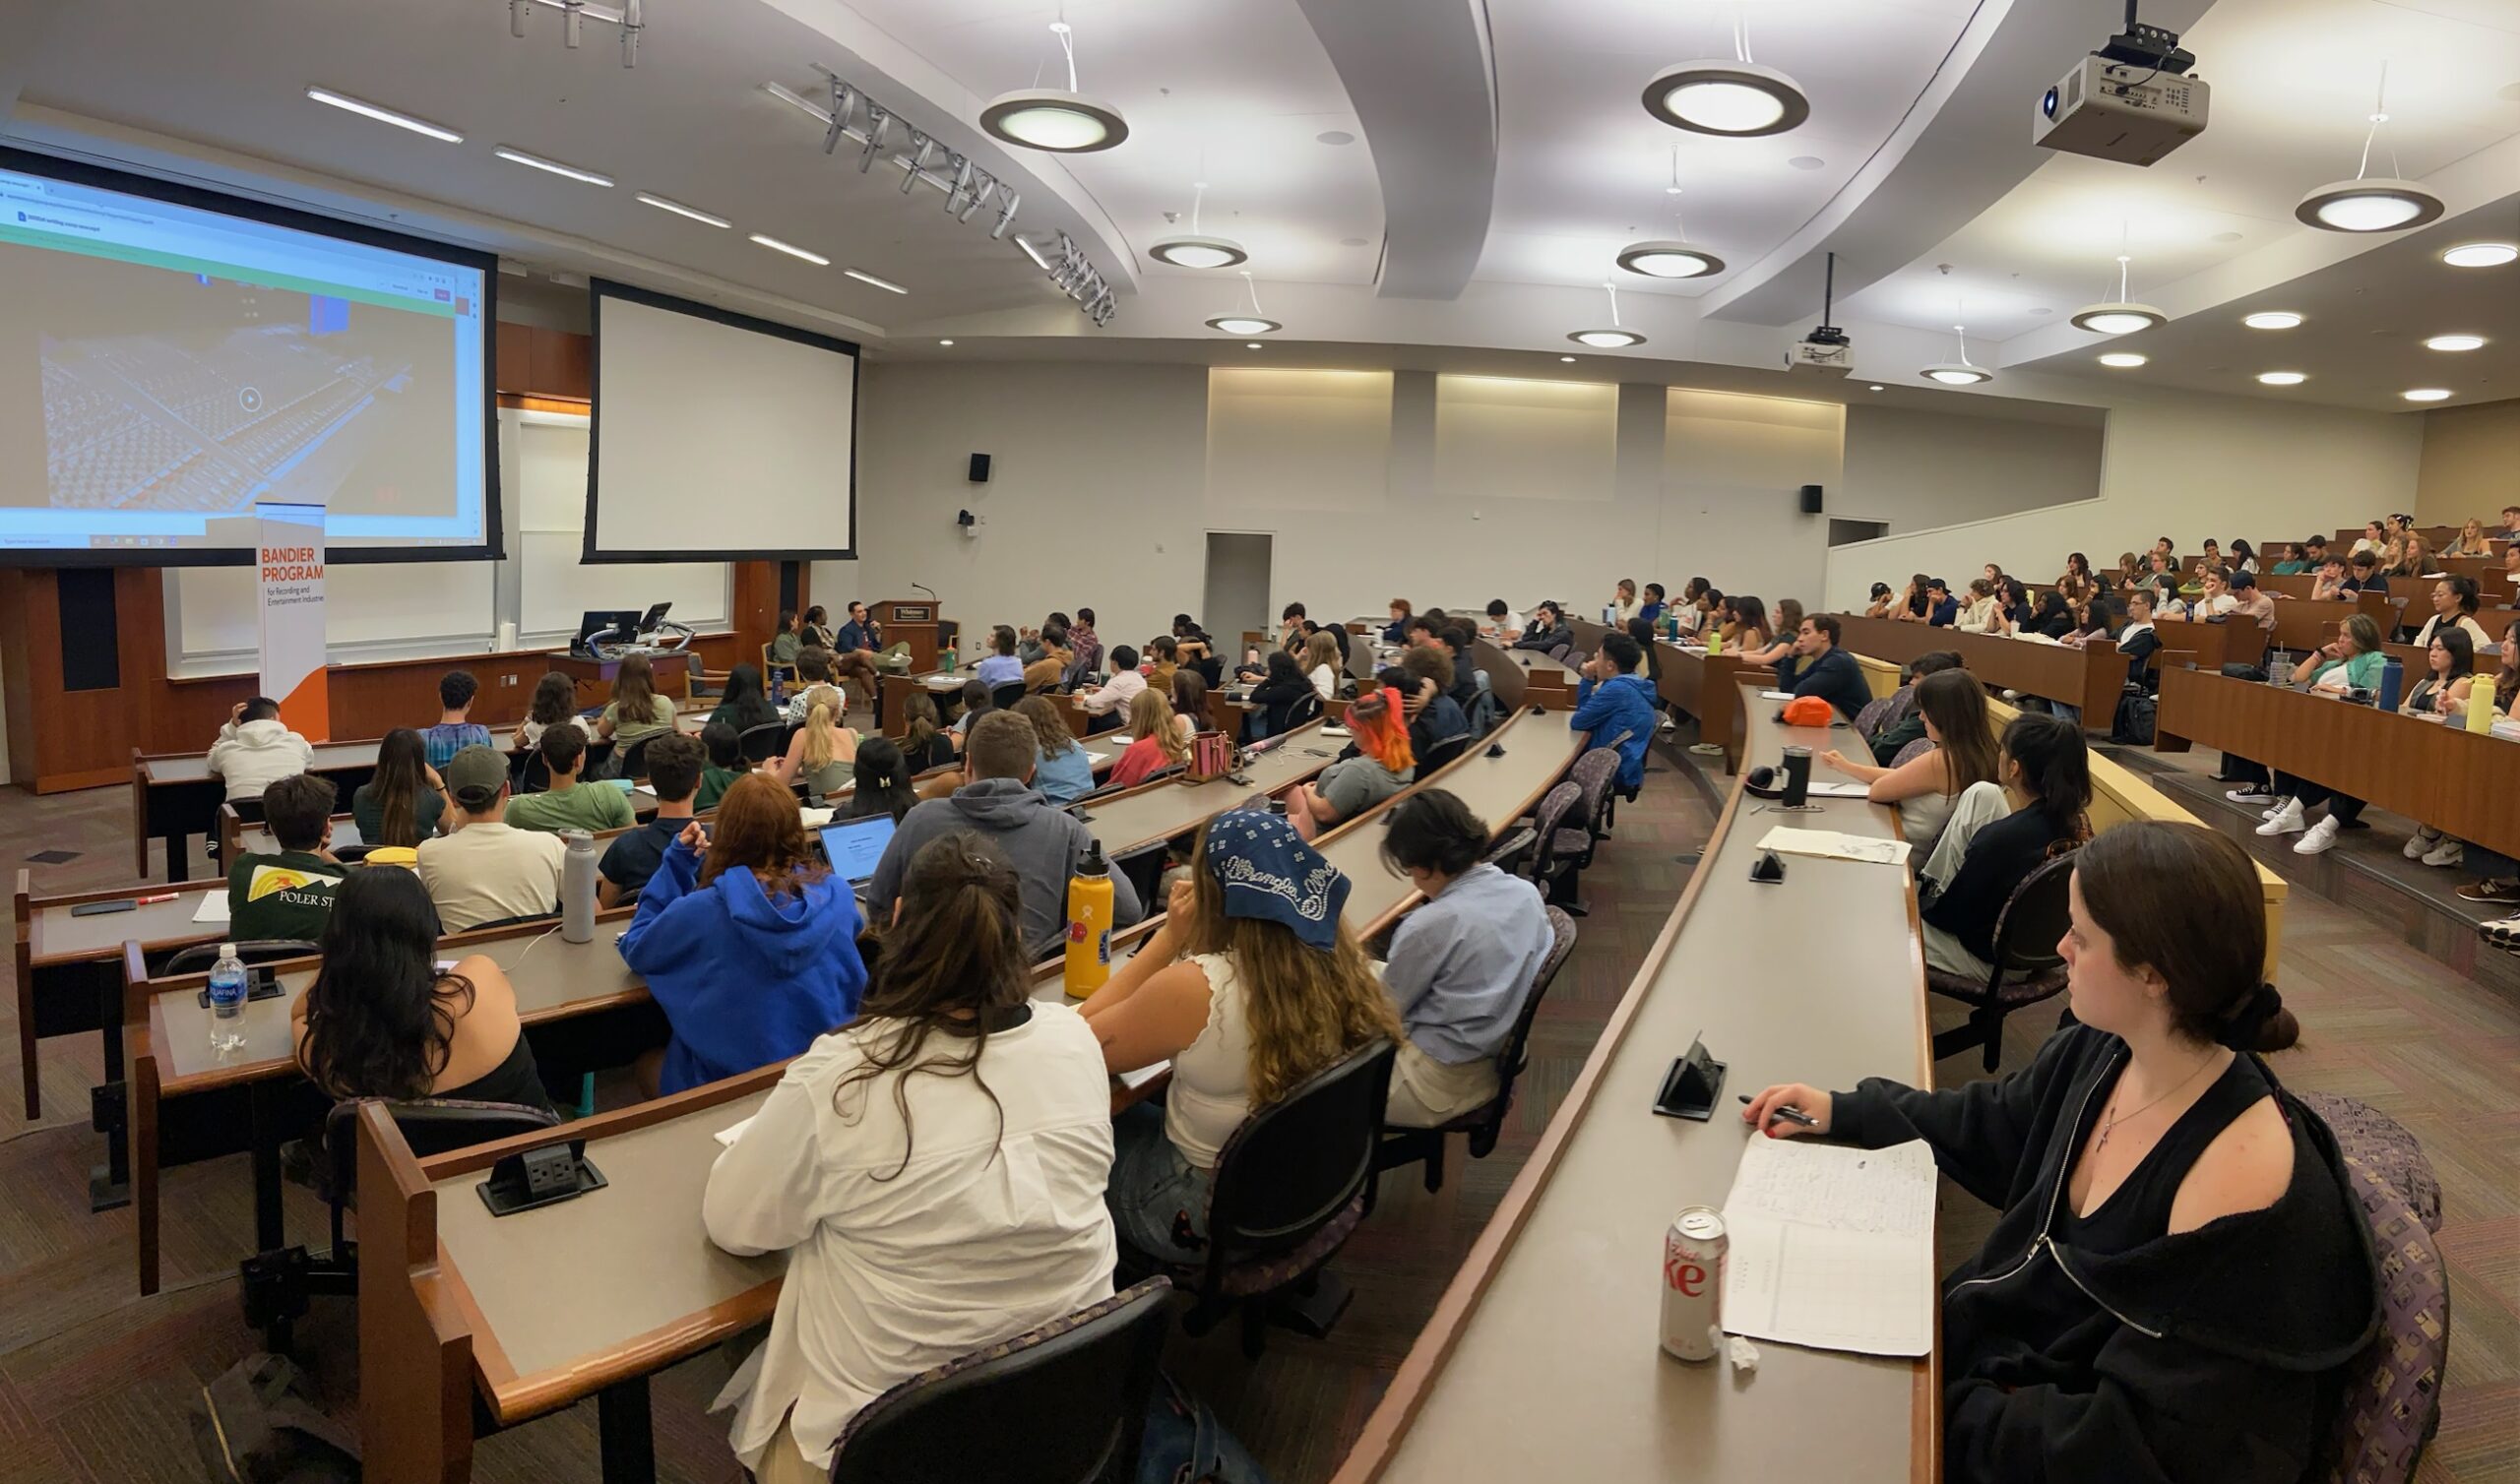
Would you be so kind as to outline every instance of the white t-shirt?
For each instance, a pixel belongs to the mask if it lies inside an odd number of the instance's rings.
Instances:
[[[990,1036],[974,1077],[883,1073],[834,1098],[842,1080],[864,1066],[866,1039],[891,1021],[864,1021],[821,1037],[788,1067],[737,1143],[715,1161],[702,1207],[710,1238],[736,1254],[790,1253],[769,1338],[731,1379],[714,1406],[736,1405],[730,1443],[745,1465],[755,1467],[792,1409],[796,1444],[818,1469],[828,1469],[834,1441],[857,1411],[892,1386],[931,1366],[1000,1341],[1110,1296],[1117,1245],[1103,1196],[1114,1151],[1104,1059],[1095,1034],[1072,1008],[1036,1002],[1028,1024]],[[968,1048],[932,1037],[927,1055],[962,1056]],[[906,1088],[911,1119],[906,1129],[894,1098]]]
[[[1198,955],[1189,959],[1207,976],[1210,992],[1208,1020],[1197,1037],[1173,1058],[1171,1082],[1166,1093],[1166,1128],[1171,1143],[1193,1165],[1213,1169],[1223,1144],[1249,1114],[1250,1106],[1249,1068],[1250,1038],[1244,1015],[1243,996],[1232,958],[1225,955]]]
[[[567,845],[556,834],[518,830],[503,822],[467,824],[455,834],[422,841],[417,854],[417,872],[437,908],[442,932],[457,933],[490,922],[548,913],[556,907]]]
[[[2474,644],[2476,652],[2482,655],[2493,643],[2483,626],[2471,615],[2461,614],[2454,625],[2468,632]],[[2440,619],[2438,613],[2427,619],[2413,642],[2418,647],[2428,646]]]
[[[1309,677],[1312,684],[1325,703],[1336,698],[1339,679],[1338,673],[1331,665],[1323,664],[1313,668]]]
[[[2237,599],[2228,592],[2219,594],[2200,596],[2191,603],[2191,610],[2205,617],[2226,617],[2238,606]]]

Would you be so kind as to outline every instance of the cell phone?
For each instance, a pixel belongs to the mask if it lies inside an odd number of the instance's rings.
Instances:
[[[136,900],[126,898],[114,900],[90,902],[74,905],[69,914],[74,917],[83,917],[108,914],[136,910],[138,904]]]

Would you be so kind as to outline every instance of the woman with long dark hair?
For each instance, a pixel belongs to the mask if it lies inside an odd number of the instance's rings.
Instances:
[[[714,1161],[702,1206],[711,1239],[737,1255],[788,1253],[770,1335],[731,1382],[733,1451],[763,1484],[829,1478],[833,1443],[859,1409],[896,1384],[947,1359],[974,1352],[1110,1296],[1116,1249],[1104,1193],[1114,1149],[1105,1060],[1094,1032],[1074,1009],[1031,1000],[1017,875],[991,842],[959,830],[929,841],[908,863],[898,909],[856,1021],[814,1040],[788,1067],[734,1144]]]
[[[1252,734],[1247,740],[1259,740],[1282,733],[1291,727],[1293,711],[1306,697],[1318,695],[1303,674],[1295,657],[1283,649],[1271,649],[1265,657],[1265,676],[1249,691],[1247,699],[1252,707]]]
[[[674,705],[671,699],[656,692],[652,661],[644,654],[630,654],[619,660],[612,697],[596,723],[596,736],[615,738],[622,749],[648,736],[670,729],[674,724]]]
[[[739,733],[753,726],[765,725],[783,720],[783,714],[768,701],[760,671],[752,663],[737,663],[729,669],[720,703],[707,719],[732,725]]]
[[[1759,596],[1746,594],[1725,598],[1731,617],[1722,630],[1728,648],[1739,652],[1766,649],[1773,641],[1765,604]]]
[[[521,1026],[512,984],[487,956],[470,955],[442,973],[437,966],[438,916],[417,875],[393,866],[350,871],[338,887],[320,943],[322,958],[316,977],[291,1008],[296,1059],[311,1081],[336,1100],[361,1097],[469,1099],[551,1108]]]
[[[522,751],[537,745],[544,730],[553,725],[578,721],[576,706],[576,682],[571,676],[552,670],[540,678],[532,697],[527,717],[519,723],[512,736],[512,750]]]
[[[2052,713],[2029,712],[2016,716],[2003,733],[1998,779],[1971,784],[1954,803],[1950,820],[1922,871],[1920,887],[1925,960],[1929,966],[1984,983],[1990,975],[1994,927],[2012,894],[2042,861],[2088,838],[2091,790],[2087,748],[2080,725]]]
[[[943,729],[941,716],[934,699],[922,689],[914,689],[903,700],[902,709],[905,730],[898,745],[913,776],[958,762],[955,740]]]
[[[1096,787],[1092,756],[1078,741],[1061,707],[1046,696],[1037,695],[1024,698],[1013,710],[1027,719],[1034,728],[1037,750],[1033,786],[1050,801],[1062,805],[1084,796]],[[1179,677],[1197,683],[1197,677],[1184,670]]]
[[[415,847],[424,839],[434,836],[446,803],[441,778],[425,760],[425,740],[412,728],[396,728],[380,742],[376,769],[369,781],[354,790],[350,809],[362,842],[371,846]]]
[[[1869,801],[1898,805],[1904,836],[1922,859],[1932,849],[1950,816],[1955,799],[1976,782],[1996,782],[2000,764],[1982,683],[1965,669],[1947,669],[1924,675],[1915,683],[1916,705],[1922,716],[1924,736],[1936,745],[1928,752],[1898,767],[1881,767],[1829,749],[1819,761],[1867,786]]]
[[[911,772],[899,746],[889,738],[875,737],[862,742],[852,764],[853,788],[838,813],[840,818],[857,818],[887,813],[898,823],[919,800],[910,780]]]
[[[2219,1484],[2294,1484],[2329,1447],[2344,1370],[2380,1328],[2381,1306],[2371,1236],[2330,1129],[2278,1082],[2262,1056],[2294,1046],[2300,1026],[2263,976],[2269,936],[2261,888],[2248,856],[2233,841],[2192,822],[2135,821],[2106,831],[2075,855],[2064,956],[2075,1024],[2052,1035],[2031,1066],[2002,1080],[1926,1092],[1875,1078],[1840,1093],[1792,1082],[1758,1092],[1742,1116],[1771,1137],[1826,1136],[1875,1149],[1922,1138],[1943,1174],[2001,1211],[1984,1247],[1944,1280],[1939,1324],[1945,1481],[1973,1484],[2028,1479],[2214,1479]]]

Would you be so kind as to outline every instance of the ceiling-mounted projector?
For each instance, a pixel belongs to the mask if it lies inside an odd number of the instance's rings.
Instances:
[[[1787,372],[1842,378],[1850,375],[1852,363],[1852,342],[1844,331],[1829,323],[1834,295],[1834,251],[1824,258],[1824,289],[1822,319],[1803,339],[1789,345],[1784,358]]]
[[[2196,57],[2178,46],[2176,33],[2136,22],[2134,0],[2129,0],[2125,31],[2083,59],[2039,99],[2033,122],[2033,142],[2041,147],[2145,166],[2153,164],[2206,128],[2210,90],[2204,81],[2188,76]]]

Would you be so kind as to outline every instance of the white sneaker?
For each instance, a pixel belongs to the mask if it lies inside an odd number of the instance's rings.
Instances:
[[[2272,820],[2293,802],[2289,795],[2275,799],[2271,807],[2260,810],[2260,820]]]
[[[2261,786],[2245,786],[2226,791],[2226,798],[2236,803],[2246,804],[2269,804],[2278,802],[2275,796]]]
[[[2303,809],[2297,800],[2287,800],[2267,821],[2256,829],[2255,833],[2262,837],[2302,833],[2307,827]]]
[[[2322,819],[2308,830],[2294,847],[2295,853],[2308,855],[2323,853],[2334,845],[2342,829],[2341,823],[2331,815]]]
[[[2423,864],[2437,867],[2460,867],[2463,863],[2463,841],[2446,838],[2420,858]]]
[[[2410,859],[2424,859],[2429,851],[2438,847],[2441,837],[2426,831],[2419,830],[2408,840],[2402,848],[2403,857]]]

